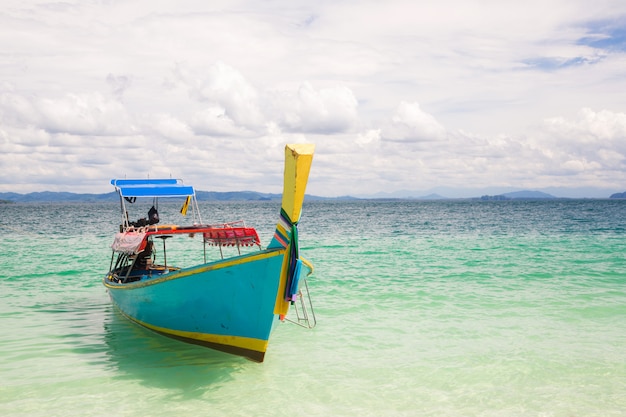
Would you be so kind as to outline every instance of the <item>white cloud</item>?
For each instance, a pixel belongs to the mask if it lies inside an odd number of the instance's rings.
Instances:
[[[169,114],[156,114],[147,116],[145,120],[142,121],[143,129],[148,135],[165,139],[169,143],[187,143],[193,139],[194,133],[188,124]]]
[[[126,90],[131,86],[132,82],[132,76],[107,74],[106,80],[110,87],[112,93],[117,99],[121,101]]]
[[[576,120],[568,120],[563,117],[550,118],[546,120],[547,127],[557,140],[571,140],[581,144],[601,145],[610,142],[617,142],[616,145],[624,145],[624,150],[626,150],[626,131],[626,113],[614,112],[606,110],[596,111],[589,108],[584,108],[579,111]]]
[[[79,94],[69,93],[59,97],[22,96],[15,93],[0,93],[0,117],[7,123],[11,123],[18,126],[37,127],[53,133],[63,132],[81,135],[94,135],[123,134],[131,132],[134,128],[131,120],[122,104],[115,100],[107,99],[98,93]]]
[[[308,82],[304,82],[298,89],[297,93],[293,94],[288,92],[274,93],[270,99],[272,103],[275,117],[279,124],[291,131],[318,133],[332,133],[348,131],[356,125],[358,116],[357,111],[358,103],[352,91],[344,86],[330,87],[317,90]]]
[[[597,112],[585,107],[580,111],[575,119],[567,119],[562,117],[546,119],[545,124],[545,130],[534,137],[535,146],[548,149],[552,160],[564,168],[564,173],[581,172],[594,173],[605,181],[602,171],[611,172],[616,185],[625,179],[623,174],[626,170],[626,114],[612,112],[604,110]]]
[[[263,123],[263,117],[259,108],[257,91],[244,77],[240,72],[222,62],[217,62],[208,69],[207,73],[197,74],[178,65],[176,72],[180,80],[187,88],[191,97],[196,100],[212,104],[212,108],[207,111],[213,113],[212,109],[221,108],[224,118],[245,127],[257,127]]]
[[[365,146],[369,146],[375,144],[377,144],[380,140],[380,134],[381,134],[380,130],[370,130],[365,132],[358,135],[355,141],[357,145]]]
[[[420,107],[418,103],[414,102],[413,103],[401,102],[391,120],[391,123],[384,129],[382,134],[385,139],[394,141],[411,142],[437,141],[445,139],[446,135],[446,131],[437,121],[433,116],[423,111]]]
[[[44,3],[8,0],[0,13],[0,158],[1,172],[0,191],[77,188],[86,177],[82,191],[107,192],[110,175],[175,175],[191,182],[212,179],[211,188],[279,191],[281,148],[286,141],[314,141],[318,146],[309,191],[324,195],[361,194],[405,189],[424,190],[437,186],[575,187],[581,185],[623,191],[626,175],[625,48],[615,36],[614,25],[626,16],[626,3],[616,0],[598,0],[591,9],[583,0],[531,1],[523,3],[446,0],[425,4],[408,0],[320,2],[205,2],[190,0],[174,3],[162,1]],[[54,184],[47,178],[56,172]]]
[[[201,110],[195,113],[191,121],[191,124],[195,133],[201,135],[214,136],[237,137],[243,138],[251,136],[252,132],[238,124],[229,116],[224,108],[214,105]]]

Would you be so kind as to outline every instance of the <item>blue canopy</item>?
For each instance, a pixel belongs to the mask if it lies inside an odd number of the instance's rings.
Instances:
[[[112,179],[111,183],[116,189],[122,197],[181,197],[194,196],[195,194],[193,187],[184,185],[181,180],[175,179]]]

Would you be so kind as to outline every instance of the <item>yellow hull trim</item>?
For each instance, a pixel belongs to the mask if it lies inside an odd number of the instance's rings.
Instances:
[[[238,349],[251,352],[258,352],[262,362],[262,358],[267,349],[269,341],[260,339],[235,336],[228,336],[176,330],[152,325],[120,312],[129,319],[146,328],[170,337],[180,339],[202,345],[209,345],[212,347],[225,352],[234,353],[233,351]],[[243,355],[246,356],[255,356],[253,355]]]

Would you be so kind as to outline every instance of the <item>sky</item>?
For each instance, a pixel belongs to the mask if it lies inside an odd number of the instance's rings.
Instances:
[[[601,197],[626,190],[626,3],[622,0],[440,0],[436,2],[324,0],[213,0],[72,0],[64,1],[4,0],[0,13],[0,192],[68,191],[82,193],[111,192],[110,178],[180,178],[198,190],[281,192],[284,144],[309,142],[317,144],[307,193],[322,196],[416,196],[434,191],[449,197],[471,196],[484,191],[546,190],[557,196]]]

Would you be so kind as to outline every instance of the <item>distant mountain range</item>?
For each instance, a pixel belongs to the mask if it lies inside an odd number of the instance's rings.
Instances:
[[[118,197],[116,192],[101,194],[85,194],[65,192],[51,192],[47,191],[23,194],[13,193],[0,193],[0,203],[42,203],[65,202],[98,202],[117,201]],[[264,193],[249,191],[219,192],[208,191],[196,191],[197,201],[280,201],[282,194]],[[525,190],[492,195],[486,195],[464,199],[487,201],[520,200],[542,200],[559,198],[547,193],[539,191],[529,191]],[[331,200],[348,200],[371,199],[394,200],[446,200],[451,199],[434,193],[419,197],[394,197],[382,195],[356,198],[351,196],[333,197],[324,197],[308,195],[304,198],[308,201]],[[609,198],[614,199],[626,199],[626,192],[612,194]]]
[[[76,202],[99,202],[118,201],[118,196],[116,192],[112,192],[103,194],[85,194],[65,192],[36,192],[24,194],[12,193],[0,193],[0,202],[11,203],[31,203]],[[263,193],[248,191],[226,192],[200,191],[196,191],[196,197],[198,201],[280,201],[282,194]],[[351,199],[352,197],[329,198],[307,195],[306,200]]]
[[[373,194],[356,194],[355,197],[369,199],[412,199],[427,200],[451,198],[460,199],[475,199],[484,196],[504,196],[511,199],[528,198],[536,199],[541,198],[598,199],[607,199],[612,193],[616,193],[614,189],[591,187],[547,187],[531,190],[512,187],[493,186],[479,187],[455,187],[438,186],[424,190],[398,190],[390,192],[380,192]]]

